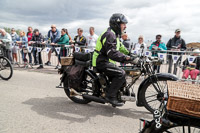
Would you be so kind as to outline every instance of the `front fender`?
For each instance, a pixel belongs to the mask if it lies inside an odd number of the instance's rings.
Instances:
[[[144,80],[143,80],[138,89],[137,98],[137,100],[136,105],[139,106],[143,106],[142,100],[141,96],[140,98],[143,88],[145,88],[146,85],[150,82],[151,82],[151,79],[157,77],[158,79],[162,79],[163,78],[169,80],[173,80],[174,81],[178,80],[178,77],[176,75],[167,73],[157,73],[157,74],[150,76]]]

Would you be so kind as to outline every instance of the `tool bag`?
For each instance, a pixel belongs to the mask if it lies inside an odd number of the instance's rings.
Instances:
[[[72,88],[78,91],[80,89],[82,81],[83,81],[84,77],[84,67],[80,65],[74,65],[70,67],[68,73],[68,87],[71,88]]]

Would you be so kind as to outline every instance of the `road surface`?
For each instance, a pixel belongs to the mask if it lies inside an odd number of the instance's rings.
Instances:
[[[15,70],[12,79],[6,81],[0,80],[0,91],[1,89],[0,98],[0,133],[137,133],[139,129],[139,118],[144,118],[151,119],[152,115],[148,113],[147,109],[136,107],[136,103],[127,102],[123,107],[117,108],[113,108],[112,106],[105,104],[92,103],[85,105],[76,104],[68,99],[65,94],[63,89],[54,88],[59,82],[60,75],[54,73],[50,74],[37,72],[22,70]]]

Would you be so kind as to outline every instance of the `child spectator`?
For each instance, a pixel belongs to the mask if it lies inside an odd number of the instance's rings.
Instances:
[[[11,31],[12,44],[13,46],[12,50],[13,64],[15,59],[16,63],[17,63],[17,54],[18,46],[16,46],[14,42],[16,42],[16,41],[18,37],[17,33],[16,33],[14,28],[12,28]]]
[[[183,71],[183,75],[182,77],[183,79],[187,79],[189,76],[189,74],[192,80],[196,80],[197,75],[199,75],[200,73],[200,50],[198,49],[196,49],[192,52],[194,52],[193,55],[193,56],[197,56],[193,62],[194,63],[189,63],[188,59],[186,59],[183,63],[184,67]]]

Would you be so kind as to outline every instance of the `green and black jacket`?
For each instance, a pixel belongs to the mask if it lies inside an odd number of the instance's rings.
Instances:
[[[94,51],[92,63],[93,67],[95,67],[99,65],[103,65],[105,63],[112,62],[110,63],[116,64],[116,60],[118,62],[124,62],[126,59],[126,55],[130,54],[129,53],[129,52],[125,47],[120,41],[119,38],[112,29],[109,28],[101,34],[98,39],[96,45],[95,51]]]

